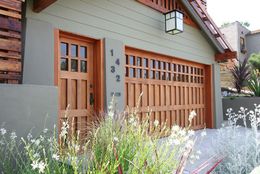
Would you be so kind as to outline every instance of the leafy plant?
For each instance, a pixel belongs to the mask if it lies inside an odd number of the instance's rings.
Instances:
[[[254,70],[251,74],[251,76],[249,80],[248,81],[248,87],[254,94],[254,96],[256,96],[260,97],[260,72],[258,70]]]
[[[216,154],[220,155],[224,157],[223,161],[216,168],[213,173],[217,173],[222,174],[222,173],[229,174],[247,174],[251,172],[255,167],[260,165],[260,139],[258,131],[260,127],[260,105],[255,105],[255,109],[249,111],[245,108],[241,107],[237,114],[232,109],[228,109],[226,114],[229,118],[228,119],[228,125],[223,127],[219,129],[214,140]],[[242,122],[242,123],[245,128],[238,126],[238,122]],[[250,126],[252,128],[246,128]]]
[[[241,93],[242,88],[246,86],[247,84],[247,82],[250,77],[250,66],[248,64],[248,58],[246,58],[241,62],[239,61],[237,65],[234,65],[233,70],[232,68],[231,72],[233,76],[234,82],[233,80],[234,86],[237,90],[238,93]]]
[[[146,118],[141,121],[138,118],[138,108],[133,108],[131,112],[121,113],[116,113],[112,103],[107,116],[101,121],[99,125],[95,127],[90,136],[90,150],[91,148],[88,172],[93,173],[96,171],[102,171],[105,173],[130,173],[137,174],[142,173],[144,174],[149,173],[154,174],[175,173],[182,173],[188,159],[193,150],[195,139],[193,139],[194,131],[190,130],[191,122],[192,118],[196,115],[193,111],[189,116],[190,120],[190,126],[187,128],[181,128],[176,125],[171,129],[167,128],[164,123],[160,124],[156,119],[153,123],[150,120],[150,113],[148,112]],[[170,136],[162,143],[160,143],[160,137],[166,134]]]
[[[87,141],[78,138],[80,134],[79,130],[76,134],[69,134],[70,126],[67,118],[62,123],[60,135],[56,137],[56,127],[52,133],[48,130],[44,130],[39,136],[33,138],[32,134],[28,134],[27,138],[22,138],[19,140],[14,132],[8,132],[5,128],[0,128],[0,170],[4,173],[10,173],[33,174],[39,173],[54,174],[84,174],[104,174],[102,173],[117,174],[129,173],[136,174],[142,173],[161,174],[174,173],[178,174],[182,173],[188,160],[195,160],[199,153],[193,150],[195,142],[194,131],[190,129],[192,120],[197,115],[193,110],[189,116],[189,127],[183,128],[175,125],[170,129],[163,123],[161,123],[157,120],[151,122],[149,111],[147,114],[147,118],[141,121],[138,116],[139,115],[138,108],[134,108],[126,112],[122,113],[116,112],[115,104],[112,102],[107,113],[103,119],[99,120],[99,123],[93,125],[93,130],[90,131]],[[162,142],[159,138],[165,135],[170,135]]]
[[[252,66],[253,68],[258,70],[259,72],[260,70],[260,53],[254,53],[250,55],[249,62]]]

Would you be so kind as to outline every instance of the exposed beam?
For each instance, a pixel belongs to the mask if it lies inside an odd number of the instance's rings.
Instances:
[[[220,62],[223,61],[227,60],[228,59],[236,59],[237,57],[237,52],[235,51],[227,51],[223,53],[217,53],[215,56],[215,60]]]
[[[58,0],[34,0],[33,9],[34,12],[38,13],[40,12],[52,4]]]

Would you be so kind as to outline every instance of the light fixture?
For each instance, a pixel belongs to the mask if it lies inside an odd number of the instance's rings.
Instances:
[[[174,35],[179,33],[183,32],[183,13],[181,11],[177,10],[175,10],[165,13],[165,31],[166,33]]]

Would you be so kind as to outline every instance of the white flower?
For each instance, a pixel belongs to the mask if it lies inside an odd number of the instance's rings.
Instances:
[[[186,148],[191,149],[193,147],[194,143],[194,141],[190,140],[186,143]]]
[[[55,154],[53,154],[52,157],[53,159],[58,160],[59,160],[59,155]]]
[[[194,111],[195,110],[191,111],[188,119],[191,124],[192,120],[196,115],[196,112]]]
[[[28,133],[27,138],[27,140],[31,140],[33,137],[31,133]]]
[[[174,125],[172,128],[172,131],[176,132],[179,131],[180,127],[178,125]]]
[[[180,136],[185,136],[186,135],[186,131],[184,130],[180,130],[179,133]]]
[[[132,116],[129,120],[129,123],[132,124],[135,120]]]
[[[189,130],[188,132],[188,136],[190,136],[190,137],[195,135],[195,132],[193,130]]]
[[[191,160],[195,159],[195,155],[192,154],[190,157]]]
[[[48,129],[46,127],[43,131],[43,133],[47,133],[48,131]]]
[[[37,169],[38,167],[38,161],[33,161],[33,163],[31,165],[33,170]]]
[[[52,138],[48,138],[48,142],[51,143],[52,142]]]
[[[154,121],[154,125],[156,128],[159,124],[159,121],[157,120]]]
[[[38,139],[36,140],[34,141],[36,142],[34,142],[37,147],[40,143],[40,140]]]
[[[80,146],[78,144],[74,144],[73,147],[76,152],[78,152],[80,150]]]
[[[39,173],[44,173],[44,168],[45,170],[46,164],[42,161],[40,161],[39,165],[38,163]]]
[[[135,121],[131,124],[135,127],[137,126],[137,121]]]
[[[66,138],[66,136],[68,133],[69,126],[68,121],[64,121],[66,122],[62,122],[62,124],[60,136]]]
[[[114,111],[110,110],[109,112],[108,110],[108,117],[112,119],[113,119],[115,114]]]
[[[119,139],[116,137],[114,137],[113,140],[115,143],[119,142]]]
[[[33,153],[33,158],[37,159],[38,158],[40,157],[39,153],[35,153],[34,155]]]
[[[203,137],[207,135],[206,131],[202,131],[201,133],[201,137]]]
[[[174,145],[180,145],[181,141],[180,143],[180,140],[176,139],[174,140],[173,141]]]
[[[10,136],[11,140],[15,140],[13,139],[17,138],[17,136],[15,132],[12,132]]]
[[[5,130],[7,129],[2,128],[0,129],[1,135],[5,135],[7,131]]]

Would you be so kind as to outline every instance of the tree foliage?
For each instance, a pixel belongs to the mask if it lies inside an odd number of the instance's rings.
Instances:
[[[240,21],[239,23],[243,26],[247,28],[250,27],[250,23],[247,21]],[[221,26],[221,27],[225,27],[231,24],[231,22],[224,22]]]
[[[251,77],[248,81],[248,87],[254,94],[254,96],[260,97],[260,72],[257,70],[253,70],[252,74],[251,72]]]
[[[260,53],[255,53],[251,54],[249,58],[249,62],[253,68],[254,69],[258,69],[256,70],[260,71]]]
[[[250,23],[247,21],[242,22],[244,21],[240,21],[240,24],[245,27],[250,27]]]

